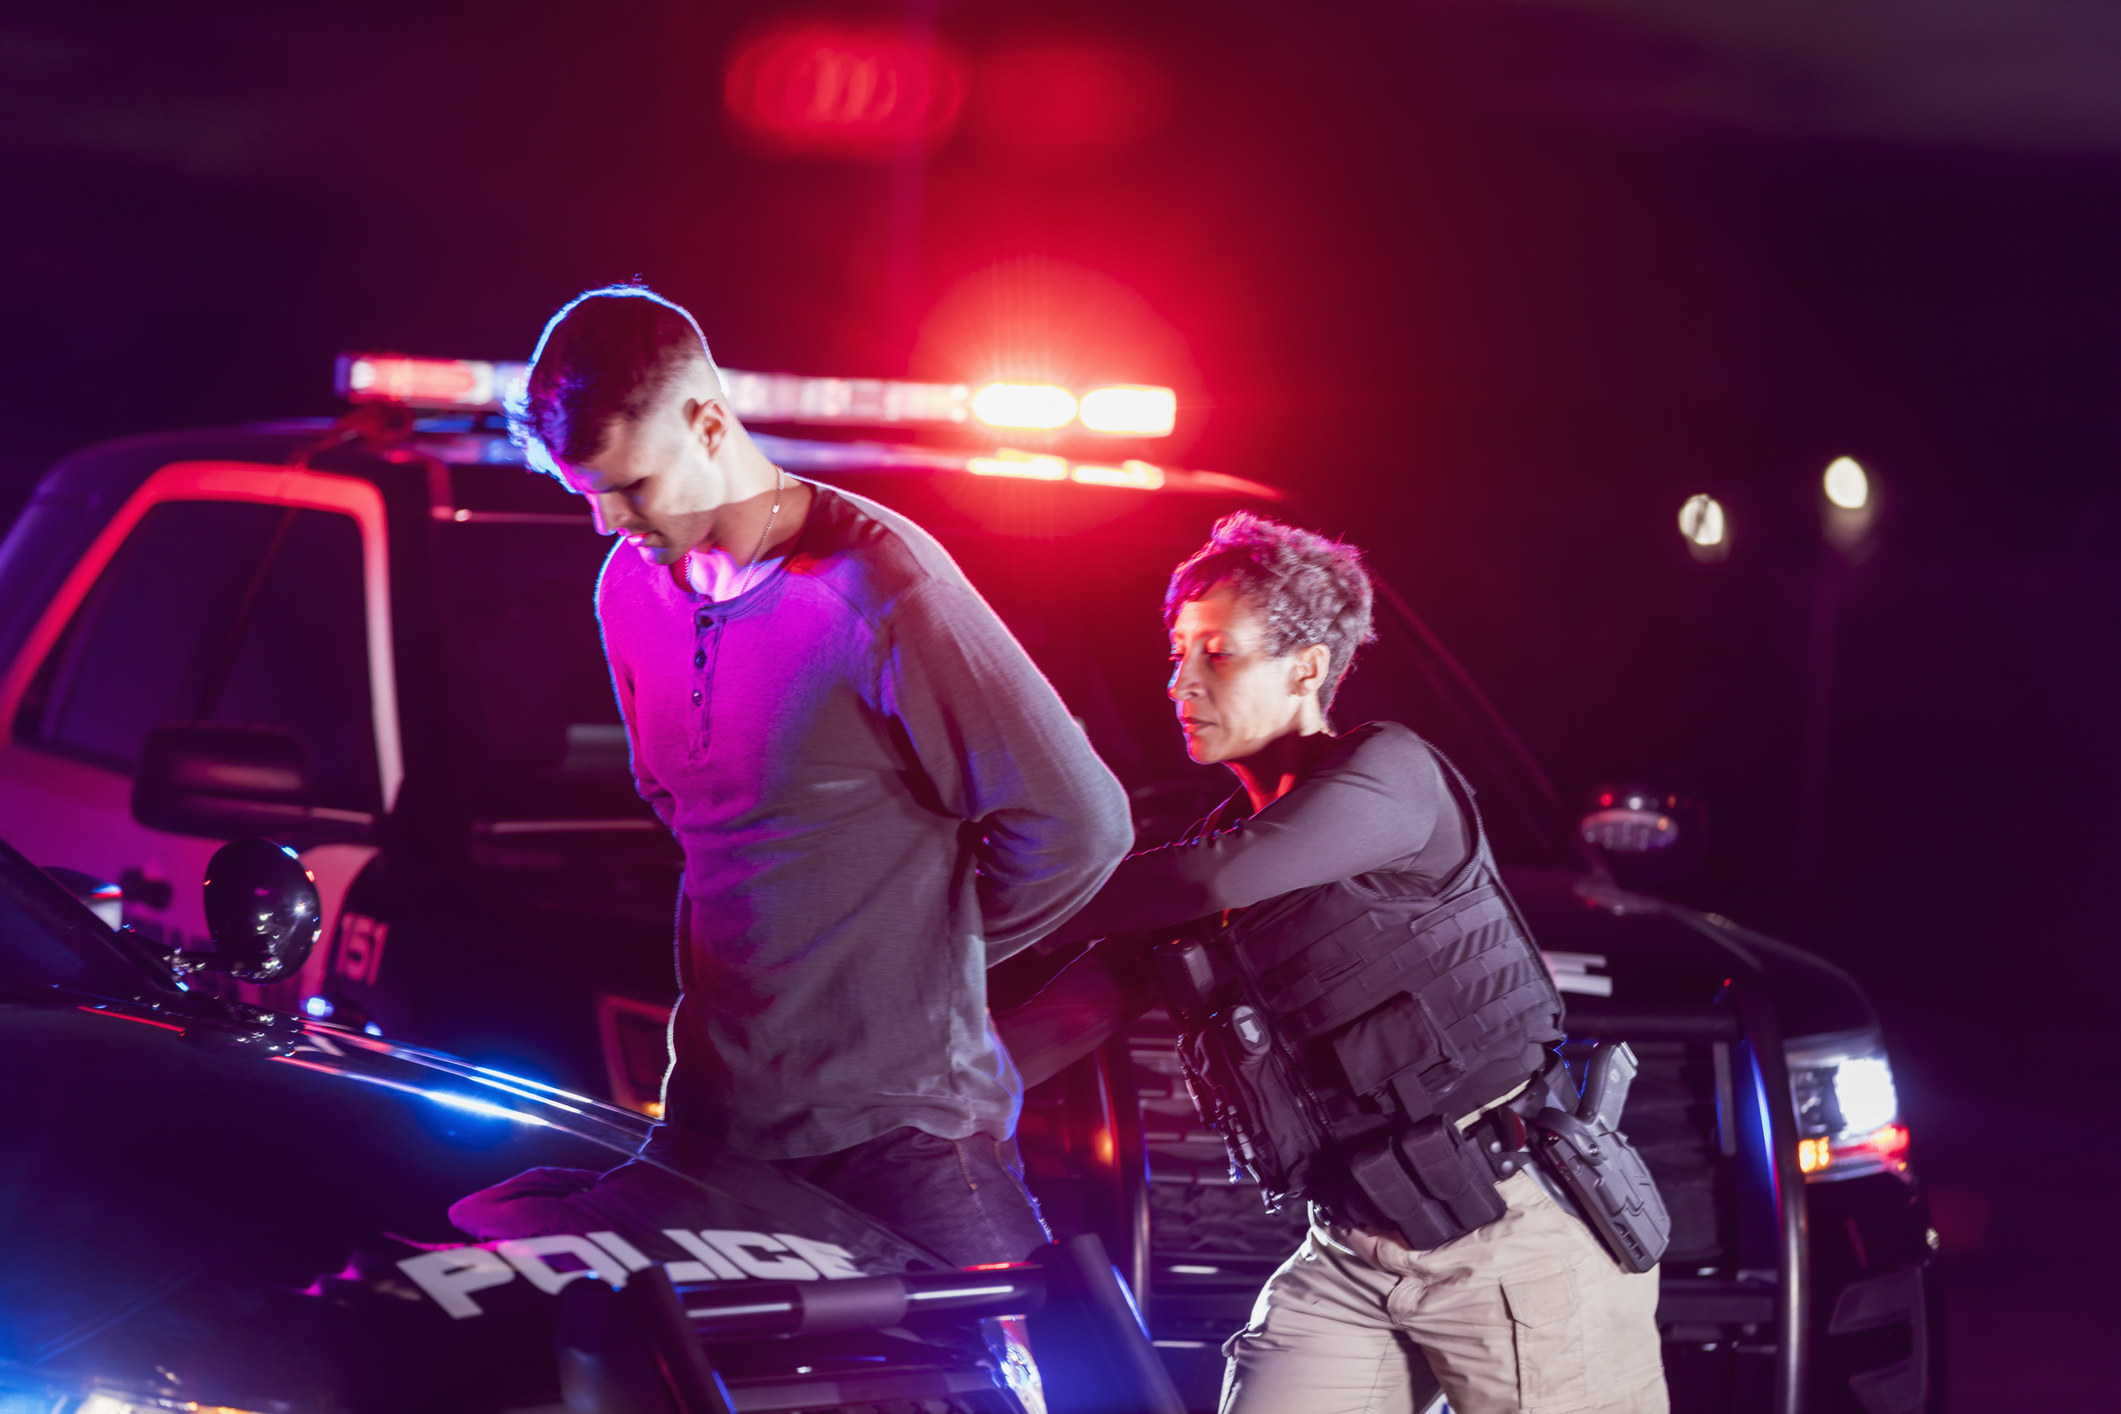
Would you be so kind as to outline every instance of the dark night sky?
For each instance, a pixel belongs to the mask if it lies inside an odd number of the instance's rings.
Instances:
[[[1839,21],[1725,7],[1712,30],[1656,0],[1539,4],[929,4],[940,34],[973,62],[972,103],[925,169],[765,156],[731,135],[719,79],[734,40],[788,5],[217,4],[87,8],[0,21],[0,490],[9,506],[53,454],[94,439],[158,427],[331,410],[330,355],[348,347],[522,358],[546,312],[583,285],[640,274],[695,309],[730,365],[799,371],[963,376],[1001,347],[1065,349],[1075,369],[1175,383],[1186,395],[1183,460],[1297,488],[1314,523],[1368,544],[1572,791],[1629,763],[1685,773],[1711,802],[1715,849],[1686,896],[1772,931],[1790,931],[1856,970],[1885,1010],[1916,1096],[1979,1083],[2002,1095],[2096,1060],[2105,1038],[2121,755],[2109,728],[2121,706],[2121,526],[2113,493],[2121,116],[2104,96],[2121,35],[2058,28],[2061,9],[1883,4]],[[1842,452],[1872,468],[1886,502],[1875,554],[1837,579],[1823,868],[1809,908],[1796,897],[1799,752],[1822,574],[1816,477]],[[1031,145],[979,78],[992,58],[1057,46],[1124,50],[1148,93],[1132,141]],[[1697,490],[1723,498],[1735,523],[1731,559],[1698,566],[1675,533],[1677,506]],[[2004,1063],[1966,1038],[1999,1013],[2039,1036]],[[901,23],[904,7],[839,7],[843,21]]]

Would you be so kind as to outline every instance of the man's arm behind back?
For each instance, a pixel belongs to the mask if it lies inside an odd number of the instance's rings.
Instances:
[[[1001,961],[1053,930],[1099,888],[1132,844],[1132,830],[1125,791],[1094,751],[1052,687],[991,609],[969,586],[933,578],[906,593],[893,607],[882,675],[886,710],[899,722],[944,808],[975,826],[979,897],[989,965]]]

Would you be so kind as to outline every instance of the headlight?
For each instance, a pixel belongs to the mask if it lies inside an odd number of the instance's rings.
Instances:
[[[1828,1181],[1880,1173],[1906,1173],[1910,1133],[1901,1120],[1891,1068],[1878,1035],[1866,1032],[1851,1036],[1806,1039],[1790,1045],[1787,1056],[1799,1139],[1799,1164],[1808,1181]]]

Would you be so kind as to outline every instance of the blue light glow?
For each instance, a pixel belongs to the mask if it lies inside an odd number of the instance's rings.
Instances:
[[[327,1020],[335,1013],[335,1007],[331,1000],[321,995],[312,995],[303,1000],[302,1009],[306,1015],[317,1020]]]

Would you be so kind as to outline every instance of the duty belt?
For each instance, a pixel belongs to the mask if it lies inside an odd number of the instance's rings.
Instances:
[[[1622,1269],[1638,1274],[1654,1267],[1668,1245],[1671,1220],[1647,1168],[1616,1125],[1637,1063],[1625,1044],[1594,1049],[1580,1096],[1559,1059],[1524,1087],[1455,1124],[1433,1119],[1352,1156],[1348,1170],[1365,1196],[1397,1226],[1410,1246],[1425,1251],[1500,1218],[1508,1208],[1492,1185],[1529,1169],[1564,1209],[1586,1224]]]

